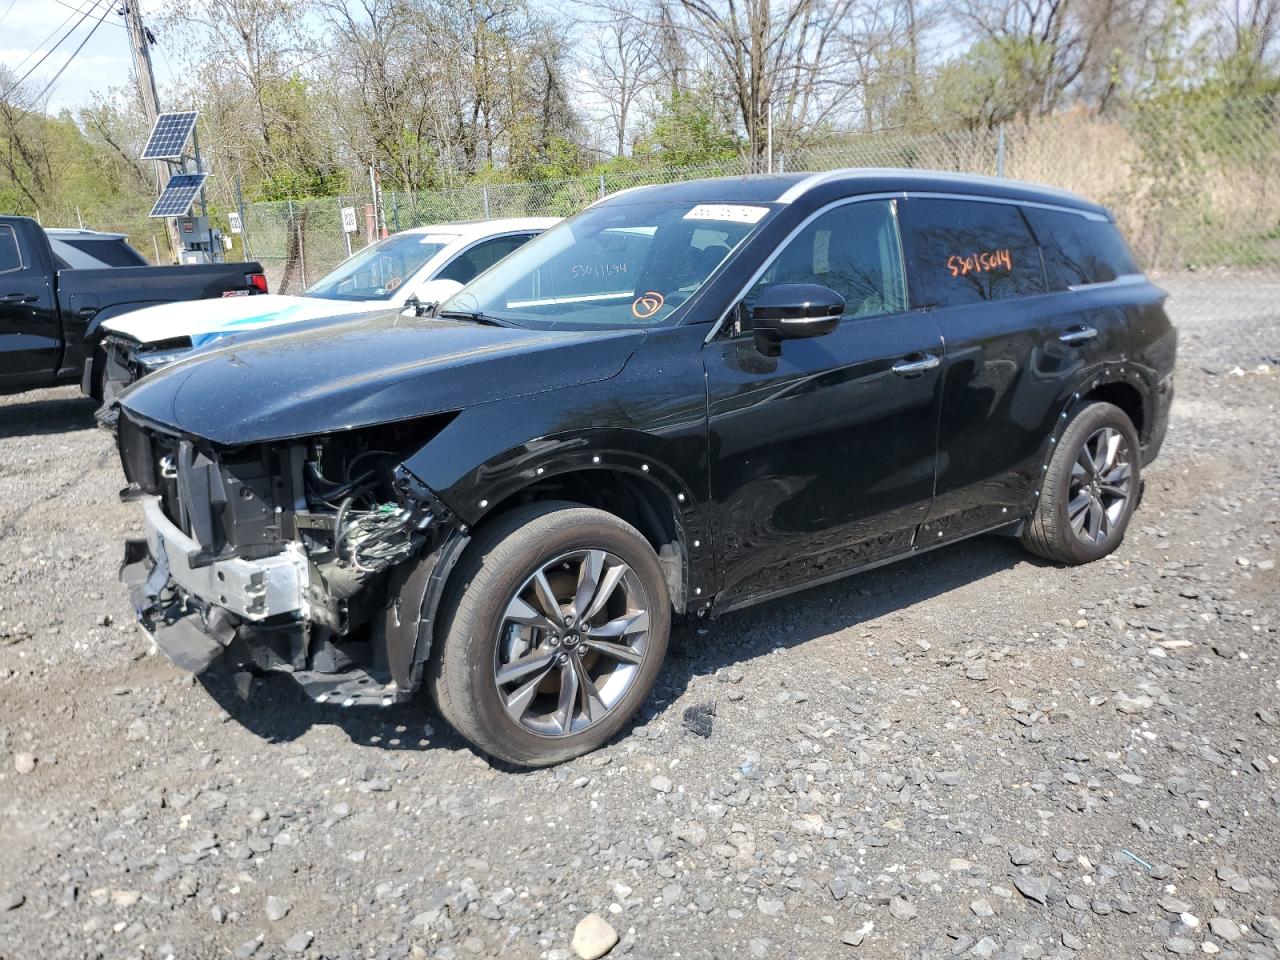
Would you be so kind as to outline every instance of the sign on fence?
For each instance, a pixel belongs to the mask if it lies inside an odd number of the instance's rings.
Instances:
[[[341,212],[342,224],[344,233],[351,234],[357,232],[357,225],[356,212],[354,207],[342,207]]]
[[[242,231],[242,221],[239,213],[233,211],[228,213],[229,227],[231,234],[240,234]]]

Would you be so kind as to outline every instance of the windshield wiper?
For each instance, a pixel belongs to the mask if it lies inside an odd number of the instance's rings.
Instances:
[[[477,311],[472,312],[464,311],[446,311],[438,314],[437,318],[459,320],[501,327],[514,327],[515,323]]]

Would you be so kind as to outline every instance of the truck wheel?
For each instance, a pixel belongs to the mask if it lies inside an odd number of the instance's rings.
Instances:
[[[468,740],[487,754],[524,767],[547,766],[589,752],[614,737],[644,701],[662,665],[670,631],[670,599],[658,560],[649,543],[629,524],[607,512],[556,501],[518,508],[478,535],[460,562],[447,594],[430,666],[430,685],[441,714]]]
[[[1139,439],[1130,418],[1119,408],[1109,403],[1093,403],[1078,412],[1060,436],[1046,471],[1037,508],[1021,535],[1022,543],[1031,551],[1050,560],[1072,565],[1090,562],[1111,553],[1121,544],[1141,488]]]

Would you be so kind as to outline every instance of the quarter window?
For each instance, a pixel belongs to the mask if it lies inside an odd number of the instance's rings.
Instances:
[[[816,218],[788,243],[749,292],[746,299],[749,306],[767,287],[781,283],[813,283],[825,285],[840,294],[846,302],[844,317],[854,318],[901,312],[906,306],[904,275],[893,201],[856,201],[830,209]]]
[[[0,230],[0,273],[6,273],[21,270],[23,266],[21,254],[18,245],[14,229],[8,225],[1,225]]]
[[[1044,275],[1039,249],[1017,205],[966,200],[912,199],[907,200],[904,233],[912,285],[912,301],[915,306],[948,307],[1045,293]]]
[[[1138,273],[1138,269],[1124,241],[1113,223],[1089,219],[1074,213],[1029,207],[1024,210],[1042,249],[1050,289],[1061,290],[1073,285],[1108,282],[1122,275]]]

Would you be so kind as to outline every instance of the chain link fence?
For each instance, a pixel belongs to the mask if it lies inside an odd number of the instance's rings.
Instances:
[[[1155,274],[1216,268],[1280,273],[1280,130],[1276,103],[1270,97],[1211,103],[1144,107],[1111,119],[1074,111],[998,129],[919,133],[891,132],[832,135],[822,146],[774,156],[774,170],[815,172],[848,167],[898,167],[1003,176],[1065,188],[1111,207],[1143,266]],[[369,195],[250,204],[244,219],[249,254],[266,266],[273,291],[296,293],[381,234],[383,224],[389,232],[451,221],[520,216],[569,216],[600,197],[627,187],[747,173],[747,162],[741,159],[694,167],[630,166],[570,179],[470,186],[420,193],[384,191],[377,212]],[[341,208],[356,208],[357,232],[344,233]]]

